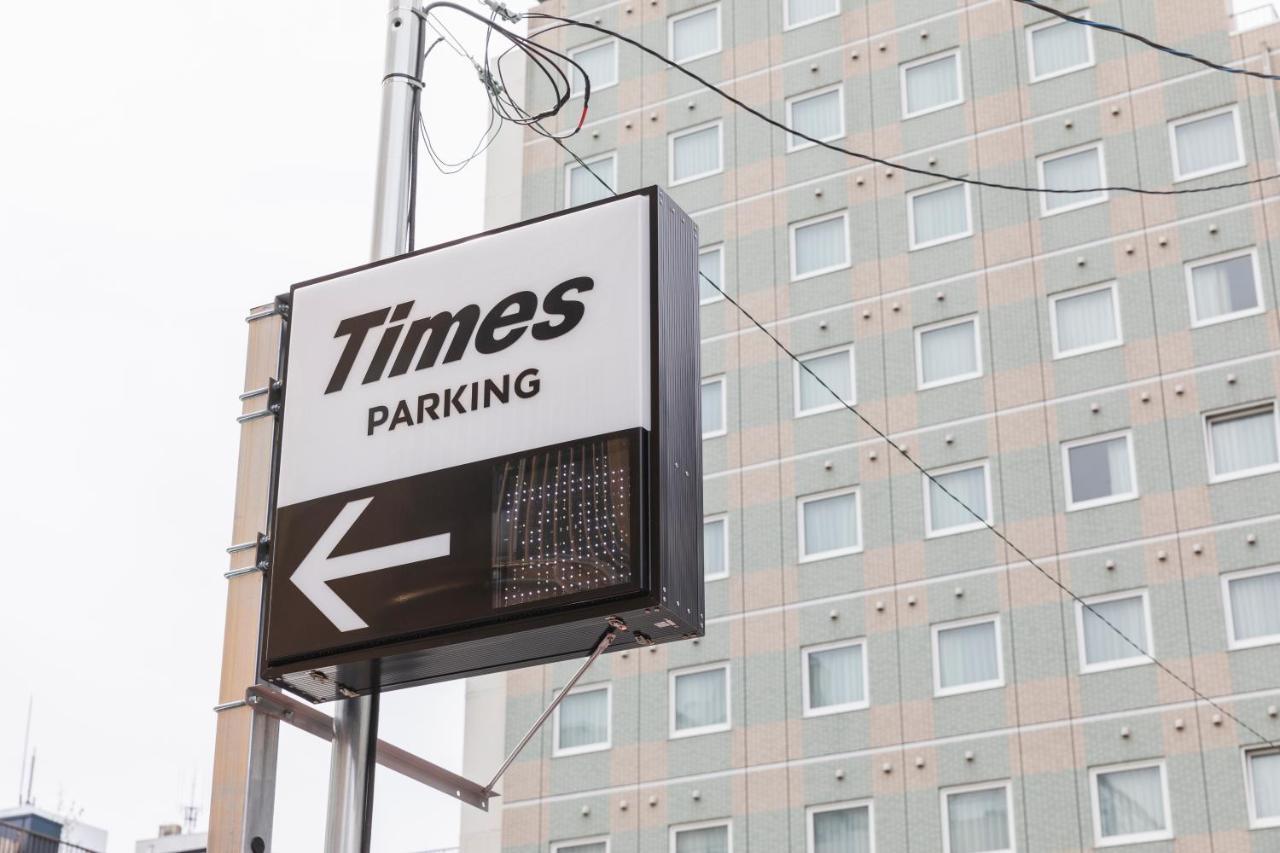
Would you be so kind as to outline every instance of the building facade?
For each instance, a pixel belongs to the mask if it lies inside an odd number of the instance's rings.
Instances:
[[[707,634],[702,640],[602,657],[507,774],[493,813],[464,813],[464,852],[595,853],[1063,851],[1132,844],[1134,850],[1280,851],[1280,675],[1279,180],[1194,195],[1046,194],[984,188],[868,163],[775,130],[651,57],[587,29],[562,28],[543,38],[574,55],[593,78],[589,116],[568,146],[617,190],[662,183],[701,228],[701,267],[853,406],[939,479],[934,485],[797,366],[712,288],[703,289],[702,336]],[[1276,85],[1209,69],[1005,0],[550,0],[539,8],[619,31],[681,62],[754,107],[815,138],[936,173],[1032,187],[1194,189],[1280,173]],[[1053,3],[1224,63],[1270,71],[1280,24],[1239,31],[1223,0],[1066,0]],[[603,188],[552,141],[507,130],[489,157],[488,217],[492,226],[600,197]],[[468,686],[467,767],[477,777],[496,766],[577,666],[572,662],[474,679]],[[558,127],[578,122],[575,99]],[[1019,555],[982,524],[1005,532]]]

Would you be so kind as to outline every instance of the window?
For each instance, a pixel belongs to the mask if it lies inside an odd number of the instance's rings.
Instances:
[[[728,517],[722,515],[704,519],[703,530],[704,580],[717,580],[728,576]]]
[[[675,185],[722,172],[722,125],[719,120],[708,124],[671,134],[669,138],[669,161],[670,165],[669,184]]]
[[[988,465],[983,462],[976,465],[969,463],[932,472],[933,479],[924,476],[926,535],[932,537],[979,529],[990,519],[990,487]]]
[[[944,846],[945,853],[1009,853],[1013,850],[1011,816],[1012,811],[1010,786],[1007,782],[994,785],[987,783],[942,791]]]
[[[567,167],[566,188],[566,204],[571,207],[610,197],[616,184],[616,154],[611,153],[592,158],[585,158],[584,163],[590,167],[590,171],[582,165],[572,164]],[[601,185],[602,180],[607,186]]]
[[[793,281],[848,267],[849,261],[849,250],[847,212],[842,212],[795,224],[790,227],[791,259],[791,277]]]
[[[841,803],[810,807],[807,813],[808,835],[808,853],[873,853],[873,834],[872,801]]]
[[[1063,445],[1068,511],[1126,500],[1137,496],[1136,475],[1133,459],[1131,433],[1092,437]]]
[[[786,125],[812,139],[823,141],[837,139],[845,135],[844,122],[843,91],[841,84],[818,91],[797,96],[786,101]],[[788,134],[788,152],[810,147],[816,144],[794,134]]]
[[[1081,672],[1092,672],[1150,663],[1153,648],[1150,627],[1148,595],[1145,591],[1125,592],[1100,596],[1086,600],[1087,607],[1077,601],[1076,611]]]
[[[855,553],[861,550],[858,494],[856,488],[838,492],[806,497],[799,500],[799,546],[801,562]]]
[[[732,848],[731,837],[731,826],[726,820],[675,827],[671,827],[670,846],[671,853],[730,853]]]
[[[1275,403],[1205,416],[1211,481],[1223,481],[1280,470],[1280,426],[1277,422]]]
[[[730,728],[729,700],[729,668],[723,664],[715,664],[671,673],[670,737],[675,738],[725,731]]]
[[[961,103],[963,98],[960,82],[960,60],[958,50],[946,54],[933,56],[905,64],[901,68],[901,93],[904,118],[913,117]]]
[[[1280,827],[1280,750],[1269,749],[1246,751],[1245,758],[1250,826],[1254,828]]]
[[[802,356],[793,369],[795,388],[795,415],[800,416],[844,408],[841,401],[851,404],[855,402],[854,355],[851,347],[843,347],[829,351]],[[839,397],[833,397],[832,392]]]
[[[727,431],[725,407],[725,380],[723,376],[711,379],[703,380],[701,387],[701,404],[702,438],[706,439],[725,435]]]
[[[608,749],[611,744],[611,688],[607,685],[574,690],[557,706],[554,733],[553,756],[571,755]]]
[[[606,836],[589,839],[582,839],[560,842],[556,842],[551,845],[551,853],[610,853],[609,840]]]
[[[1245,160],[1242,148],[1238,109],[1234,106],[1176,121],[1169,124],[1175,180],[1185,180],[1219,172],[1245,165]]]
[[[1052,18],[1047,21],[1027,28],[1027,39],[1031,81],[1036,82],[1085,68],[1094,64],[1093,48],[1090,28]],[[1086,10],[1073,13],[1075,17],[1089,18]]]
[[[1095,144],[1055,154],[1038,159],[1040,186],[1045,189],[1056,190],[1074,190],[1097,189],[1095,193],[1040,193],[1042,215],[1051,215],[1093,205],[1108,200],[1107,191],[1098,189],[1106,185],[1106,177],[1104,157],[1101,145]]]
[[[1280,642],[1280,569],[1272,567],[1235,573],[1223,577],[1223,597],[1225,606],[1229,649],[1246,648]]]
[[[1050,300],[1051,308],[1050,316],[1054,358],[1079,355],[1117,346],[1122,343],[1118,295],[1115,282],[1071,291],[1053,296]]]
[[[908,220],[910,249],[916,250],[968,237],[972,232],[969,214],[969,192],[967,184],[952,184],[939,188],[931,188],[908,195]]]
[[[1163,761],[1091,770],[1092,803],[1097,846],[1106,846],[1172,838],[1167,807],[1167,787]]]
[[[1003,685],[999,619],[990,616],[933,626],[935,696],[941,696],[987,689]]]
[[[789,29],[818,21],[838,15],[840,11],[840,0],[785,0],[784,7],[784,29]]]
[[[608,39],[570,49],[567,55],[583,69],[590,81],[593,94],[616,84],[618,79],[617,56],[617,43],[613,39]],[[570,65],[571,77],[571,94],[576,95],[582,94],[586,88],[582,73],[577,67]]]
[[[723,288],[724,258],[723,246],[715,246],[699,252],[699,288],[700,304],[708,304],[723,299],[724,295],[711,284]],[[707,282],[708,277],[712,283]]]
[[[976,317],[968,317],[916,329],[916,351],[918,388],[923,389],[980,377],[982,372]]]
[[[1262,304],[1256,252],[1251,249],[1242,253],[1235,253],[1197,262],[1187,266],[1187,278],[1193,326],[1202,326],[1262,312]]]
[[[865,645],[862,641],[842,642],[807,648],[802,651],[802,677],[805,716],[816,716],[866,708],[868,704],[868,690],[865,660]]]
[[[683,63],[719,52],[721,48],[720,23],[720,4],[714,4],[671,17],[669,21],[669,54],[675,62]]]

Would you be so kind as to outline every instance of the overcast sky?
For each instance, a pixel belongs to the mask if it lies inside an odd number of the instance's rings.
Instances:
[[[194,779],[203,828],[207,815],[227,562],[246,334],[245,313],[294,282],[368,261],[385,6],[384,0],[314,0],[305,4],[240,0],[206,3],[117,0],[73,5],[6,1],[0,7],[0,378],[6,402],[0,424],[0,530],[6,559],[0,568],[0,670],[0,808],[16,803],[27,698],[34,695],[35,798],[46,809],[83,809],[82,820],[109,830],[112,853],[178,819]],[[328,747],[283,726],[274,850],[311,851],[321,848]],[[398,853],[456,843],[458,812],[450,800],[390,772],[378,773],[373,848]],[[388,693],[383,704],[382,736],[450,767],[461,768],[462,687],[462,683]],[[419,246],[481,229],[483,169],[478,163],[456,177],[423,172]],[[483,102],[469,68],[442,51],[437,76],[428,81],[427,114],[441,148],[461,153],[481,126]]]

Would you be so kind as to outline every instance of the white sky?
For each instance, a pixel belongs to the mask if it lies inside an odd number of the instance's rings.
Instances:
[[[204,828],[212,760],[214,720],[232,506],[247,310],[300,280],[367,261],[385,7],[383,0],[313,0],[307,4],[235,0],[213,3],[120,0],[71,5],[25,2],[0,3],[0,381],[7,402],[0,423],[0,529],[6,558],[0,569],[0,808],[16,802],[27,696],[35,695],[36,804],[50,809],[83,807],[83,821],[108,829],[112,853],[178,819],[194,776]],[[286,726],[282,732],[274,850],[308,851],[321,849],[328,747]],[[458,810],[449,799],[389,772],[378,773],[373,847],[402,852],[456,843]],[[462,694],[461,683],[392,693],[384,698],[382,736],[452,768],[461,768]],[[419,246],[480,229],[483,176],[478,164],[451,179],[423,170]],[[441,76],[429,82],[427,110],[442,148],[461,153],[483,117],[473,72],[441,50]],[[454,134],[437,120],[447,111]]]

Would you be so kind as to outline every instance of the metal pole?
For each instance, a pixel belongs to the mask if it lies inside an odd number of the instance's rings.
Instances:
[[[423,47],[423,19],[409,0],[390,0],[386,26],[386,46],[376,178],[372,254],[373,261],[394,256],[407,250],[412,155],[416,137],[416,96],[420,78]],[[329,853],[369,853],[377,740],[378,695],[372,695],[338,701],[335,713],[327,810],[325,852]]]

